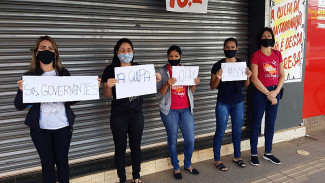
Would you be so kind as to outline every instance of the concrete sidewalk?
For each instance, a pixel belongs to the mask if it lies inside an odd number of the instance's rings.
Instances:
[[[246,182],[263,183],[267,182],[296,183],[325,183],[325,130],[323,130],[311,137],[304,137],[285,142],[278,143],[273,145],[273,154],[281,160],[281,165],[275,165],[268,161],[264,160],[262,156],[264,151],[264,147],[259,148],[259,154],[260,166],[258,167],[251,165],[249,160],[250,152],[246,151],[242,152],[242,156],[247,165],[247,168],[241,168],[232,162],[232,155],[223,156],[221,159],[228,168],[228,171],[224,172],[217,169],[213,164],[214,160],[213,159],[199,162],[192,165],[200,171],[200,175],[193,175],[186,171],[181,167],[183,178],[182,180],[177,180],[173,177],[173,173],[172,169],[148,175],[142,176],[142,180],[147,183],[169,183],[173,182],[182,183],[200,182],[205,183],[211,183],[222,182],[229,183]],[[298,150],[303,150],[309,152],[309,155],[302,155],[297,153]]]

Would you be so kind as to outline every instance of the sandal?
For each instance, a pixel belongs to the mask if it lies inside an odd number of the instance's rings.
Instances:
[[[244,160],[239,160],[237,161],[233,160],[233,162],[239,166],[239,167],[244,168],[246,167],[246,164],[242,161]]]
[[[183,169],[187,171],[188,171],[193,174],[196,175],[200,174],[199,173],[199,171],[197,169],[193,168],[191,170],[186,168]]]
[[[145,183],[140,179],[132,179],[132,183]],[[135,181],[138,180],[137,182]]]
[[[221,171],[227,171],[228,170],[226,166],[222,163],[221,163],[217,165],[214,163],[214,164],[218,170],[219,169]]]

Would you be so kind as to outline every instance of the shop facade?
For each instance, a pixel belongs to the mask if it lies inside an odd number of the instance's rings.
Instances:
[[[135,52],[135,61],[141,64],[154,64],[156,71],[167,62],[166,52],[169,46],[176,44],[183,49],[182,65],[199,66],[199,75],[201,82],[194,95],[195,101],[194,115],[195,123],[196,150],[211,148],[215,127],[215,110],[217,91],[210,89],[209,84],[212,65],[217,61],[224,57],[223,49],[223,41],[230,36],[237,39],[239,43],[238,58],[248,61],[250,56],[256,49],[256,36],[259,29],[269,24],[270,0],[263,1],[257,0],[234,0],[230,1],[208,0],[208,13],[204,14],[194,13],[179,13],[166,11],[165,1],[140,0],[100,1],[54,1],[50,3],[34,0],[14,0],[0,2],[0,105],[0,180],[6,181],[23,179],[28,180],[38,180],[40,176],[40,163],[38,155],[30,138],[28,127],[23,124],[28,109],[21,111],[16,110],[12,103],[17,91],[17,82],[28,69],[32,54],[32,49],[36,40],[39,36],[48,35],[56,40],[64,67],[68,68],[72,76],[101,76],[104,69],[112,61],[114,44],[121,38],[128,38],[133,41]],[[77,116],[72,139],[69,156],[72,177],[100,171],[114,169],[113,157],[114,153],[114,146],[109,123],[111,99],[106,99],[100,94],[100,100],[78,102],[73,108]],[[145,118],[145,123],[142,141],[143,161],[148,161],[160,158],[168,157],[166,134],[165,129],[159,114],[158,100],[153,95],[146,95],[144,99],[143,109]],[[303,123],[304,92],[306,92],[305,63],[302,63],[302,77],[301,82],[286,83],[284,98],[281,102],[278,115],[276,130],[281,130],[299,126]],[[245,123],[243,127],[243,138],[248,138],[251,114],[248,109],[250,105],[249,95],[245,89]],[[224,143],[231,143],[231,122],[230,118]],[[184,145],[179,134],[179,148]],[[128,154],[128,161],[130,165],[130,158]]]

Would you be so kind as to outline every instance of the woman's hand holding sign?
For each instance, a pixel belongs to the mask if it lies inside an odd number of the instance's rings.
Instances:
[[[114,85],[115,87],[115,85],[118,81],[118,80],[114,78],[111,78],[107,80],[107,84],[108,88],[112,88]]]
[[[18,80],[20,81],[17,81],[18,86],[21,91],[23,91],[23,80]]]

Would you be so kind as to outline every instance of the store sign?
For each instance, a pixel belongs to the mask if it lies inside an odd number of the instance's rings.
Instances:
[[[99,90],[97,76],[44,76],[23,76],[23,103],[29,103],[52,102],[80,101],[83,100],[92,100],[99,99]]]
[[[281,0],[283,1],[271,0],[271,20],[270,24],[275,35],[276,45],[275,43],[274,49],[279,50],[282,54],[283,61],[285,72],[285,83],[294,82],[302,82],[302,68],[304,60],[304,54],[303,54],[305,43],[305,33],[304,29],[305,25],[305,17],[306,1],[302,0]]]
[[[202,13],[207,13],[208,0],[166,0],[166,7],[167,11],[180,12],[185,12]]]
[[[115,77],[118,81],[115,86],[116,86],[116,98],[118,99],[138,96],[155,93],[157,92],[156,87],[156,78],[154,66],[153,64],[149,64],[147,65],[130,66],[124,67],[115,67],[114,69],[115,73]]]

